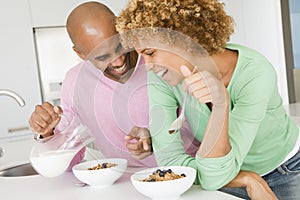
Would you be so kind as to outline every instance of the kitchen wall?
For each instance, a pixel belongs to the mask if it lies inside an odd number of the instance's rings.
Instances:
[[[32,20],[32,26],[36,28],[37,27],[47,27],[64,26],[66,21],[67,17],[72,10],[74,8],[78,5],[84,2],[88,2],[88,0],[28,0],[29,2],[31,12]],[[115,14],[118,14],[121,10],[126,4],[128,0],[97,0],[102,3],[103,3],[109,7]]]
[[[289,0],[290,16],[291,29],[292,43],[293,52],[294,64],[295,65],[294,68],[300,69],[300,25],[299,27],[300,19],[300,1],[298,0]]]
[[[299,27],[300,21],[300,1],[298,0],[289,0],[290,19],[291,37],[293,56],[293,62],[294,66],[291,67],[295,68],[293,70],[294,85],[295,97],[295,101],[300,103],[300,25]]]
[[[28,119],[36,104],[41,102],[41,97],[38,72],[34,47],[33,33],[32,29],[30,9],[27,1],[21,0],[10,0],[8,1],[1,1],[0,12],[1,35],[0,40],[1,47],[0,50],[0,89],[9,89],[13,90],[22,96],[27,104],[23,107],[19,107],[18,105],[13,99],[6,96],[0,96],[0,142],[6,138],[16,137],[14,136],[22,137],[29,134]]]
[[[227,12],[234,18],[236,26],[236,31],[230,41],[240,43],[257,50],[263,54],[275,67],[278,77],[278,85],[279,91],[283,99],[283,104],[289,104],[289,98],[287,84],[286,67],[285,58],[283,34],[281,14],[281,7],[280,0],[246,0],[240,1],[222,0],[226,5]]]

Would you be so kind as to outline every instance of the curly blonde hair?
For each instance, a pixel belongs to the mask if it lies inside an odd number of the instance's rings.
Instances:
[[[141,28],[156,27],[165,28],[176,31],[188,36],[198,43],[211,55],[220,53],[224,51],[226,43],[230,40],[230,36],[234,31],[233,20],[224,10],[224,4],[219,2],[218,0],[130,0],[127,6],[116,19],[116,27],[118,32],[121,33],[132,30]]]

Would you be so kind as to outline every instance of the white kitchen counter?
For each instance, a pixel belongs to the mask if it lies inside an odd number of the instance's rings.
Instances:
[[[114,200],[127,199],[137,200],[149,199],[136,191],[130,181],[130,177],[131,173],[126,173],[115,183],[109,187],[100,189],[92,188],[88,186],[82,187],[76,187],[74,184],[79,182],[71,172],[67,172],[62,175],[54,178],[46,178],[39,175],[26,176],[22,177],[0,177],[0,198],[7,200],[17,200],[21,199],[40,200],[51,200],[55,199],[70,200],[82,200],[105,199]],[[0,170],[16,164],[21,164],[29,162],[29,157],[30,151],[33,141],[31,140],[25,140],[23,141],[19,141],[2,144],[0,146],[5,149],[5,157],[0,159]],[[182,195],[180,199],[190,200],[197,199],[219,199],[226,200],[239,199],[239,198],[217,191],[205,191],[201,189],[199,185],[194,185],[189,190]]]
[[[114,184],[110,187],[101,189],[92,188],[88,186],[84,187],[76,187],[74,184],[79,182],[71,172],[67,172],[60,176],[53,178],[45,178],[39,175],[19,177],[0,177],[0,199],[11,200],[27,199],[36,200],[51,200],[55,199],[70,200],[78,200],[107,199],[111,200],[128,199],[149,199],[138,192],[137,192],[129,180],[131,173],[126,173]],[[4,157],[0,158],[0,170],[16,165],[28,163],[31,148],[33,143],[33,139],[24,139],[26,140],[12,141],[0,143],[0,145],[5,151]],[[221,199],[219,200],[239,199],[239,198],[217,191],[204,191],[198,185],[194,185],[189,190],[182,195],[180,199],[192,200],[195,199]],[[285,106],[287,112],[300,127],[300,103],[295,104],[290,104]]]
[[[28,199],[33,200],[51,200],[55,199],[70,200],[88,200],[99,199],[118,200],[122,199],[139,200],[148,199],[148,198],[137,192],[129,180],[130,174],[125,174],[115,183],[110,187],[99,189],[87,186],[83,187],[77,187],[73,185],[78,182],[79,182],[71,172],[70,172],[54,178],[44,178],[39,175],[17,178],[6,178],[0,177],[0,184],[1,191],[0,195],[1,199],[10,200]],[[200,188],[200,186],[195,185],[182,195],[180,199],[190,200],[197,199],[210,199],[208,200],[217,199],[228,200],[239,199],[235,197],[218,191],[205,191]]]

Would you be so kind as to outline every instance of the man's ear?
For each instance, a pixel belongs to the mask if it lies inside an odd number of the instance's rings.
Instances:
[[[73,49],[79,57],[83,60],[87,59],[86,58],[86,56],[78,49],[74,46],[72,47]]]

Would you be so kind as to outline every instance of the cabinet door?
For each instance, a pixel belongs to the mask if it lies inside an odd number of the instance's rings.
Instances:
[[[34,47],[33,32],[28,1],[21,0],[1,1],[0,14],[1,33],[0,42],[1,46],[0,51],[0,56],[1,60],[0,67],[0,89],[9,89],[14,91],[24,98],[26,104],[24,107],[20,107],[15,100],[7,96],[0,96],[0,140],[13,136],[32,135],[31,131],[29,129],[28,120],[36,104],[41,103],[41,97],[36,59]]]
[[[33,27],[46,27],[61,26],[65,26],[66,21],[67,17],[69,14],[75,7],[84,2],[86,2],[89,0],[33,0],[29,0],[31,12],[32,14],[32,19]],[[102,0],[98,2],[100,2],[104,4],[110,8],[116,15],[124,8],[128,0]]]

